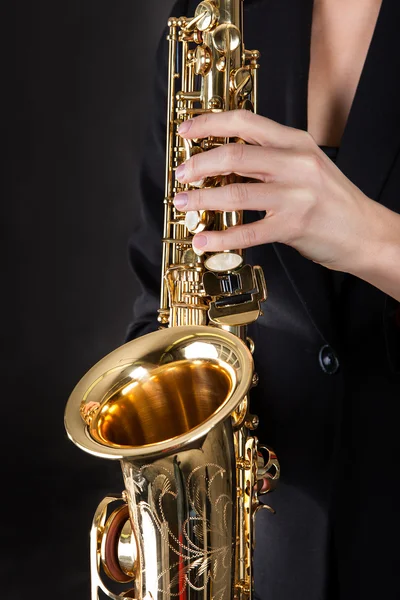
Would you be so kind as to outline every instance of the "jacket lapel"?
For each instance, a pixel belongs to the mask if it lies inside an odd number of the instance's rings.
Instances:
[[[396,0],[384,0],[339,150],[337,165],[365,194],[374,199],[378,198],[400,146],[400,86],[393,85],[400,75],[400,53],[398,49],[398,26],[400,14],[400,3]],[[301,129],[307,129],[307,104],[313,0],[272,0],[261,9],[265,14],[258,16],[250,10],[247,19],[253,31],[257,31],[259,38],[253,41],[263,48],[261,59],[259,113],[281,123]],[[306,259],[293,249],[281,244],[274,244],[275,251],[310,321],[323,339],[335,344],[333,297],[329,271]],[[267,26],[260,27],[260,21]]]

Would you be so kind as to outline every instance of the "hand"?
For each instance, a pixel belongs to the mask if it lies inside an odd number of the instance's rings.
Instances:
[[[232,227],[225,231],[206,231],[193,237],[194,247],[207,251],[244,248],[272,242],[279,242],[292,246],[306,257],[331,269],[354,272],[370,252],[371,256],[378,250],[385,227],[378,226],[391,212],[366,196],[339,170],[317,145],[308,133],[285,126],[245,110],[209,113],[183,123],[178,131],[183,138],[203,138],[207,136],[241,138],[249,144],[228,144],[193,156],[176,170],[177,180],[183,183],[198,181],[208,176],[236,174],[259,181],[250,183],[239,183],[207,189],[197,189],[178,194],[173,202],[180,211],[195,210],[230,211],[245,210],[267,211],[264,218],[251,224]]]

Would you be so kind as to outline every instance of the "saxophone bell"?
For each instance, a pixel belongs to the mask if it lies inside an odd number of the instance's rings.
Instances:
[[[148,334],[117,349],[97,363],[81,380],[71,394],[65,413],[65,426],[71,440],[83,450],[100,457],[120,460],[125,484],[124,495],[107,497],[100,504],[94,516],[91,534],[92,597],[97,600],[100,589],[110,598],[117,598],[104,584],[102,572],[113,581],[131,586],[121,597],[156,598],[190,594],[195,597],[208,591],[212,580],[213,592],[226,599],[234,596],[232,573],[236,524],[234,500],[236,494],[235,445],[231,415],[236,414],[236,429],[242,424],[248,411],[235,411],[253,383],[253,358],[246,345],[229,332],[206,326],[170,328]]]
[[[73,391],[67,405],[65,415],[65,427],[71,440],[82,449],[96,456],[111,459],[149,459],[158,455],[167,456],[181,448],[199,442],[217,422],[227,418],[247,393],[252,383],[253,371],[253,362],[251,354],[246,345],[229,332],[210,327],[193,326],[164,329],[136,339],[118,348],[101,360],[82,378]]]

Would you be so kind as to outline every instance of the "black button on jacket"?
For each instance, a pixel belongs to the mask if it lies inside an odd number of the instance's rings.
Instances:
[[[330,271],[307,260],[290,247],[273,243],[247,250],[247,261],[263,266],[269,292],[263,315],[250,331],[255,343],[255,360],[261,383],[251,392],[252,410],[261,417],[258,438],[275,449],[281,461],[282,477],[278,489],[267,500],[276,510],[275,517],[262,510],[257,520],[255,571],[256,597],[263,600],[400,599],[400,510],[397,496],[400,452],[398,409],[400,402],[400,335],[398,303],[364,281],[345,275],[339,296],[335,295]],[[400,3],[396,0],[384,0],[337,157],[337,167],[368,196],[400,213]],[[261,51],[259,113],[286,125],[307,129],[307,98],[312,0],[257,0],[244,2],[245,44]],[[128,340],[158,328],[156,319],[160,286],[166,124],[167,44],[163,37],[158,54],[157,79],[141,178],[142,195],[138,202],[138,223],[131,240],[131,263],[143,291],[134,305],[134,318],[128,334]],[[196,2],[178,1],[172,15],[193,14]],[[333,361],[341,366],[332,374],[327,373]]]

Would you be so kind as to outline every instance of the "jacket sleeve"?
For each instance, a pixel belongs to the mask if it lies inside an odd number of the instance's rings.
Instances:
[[[161,281],[162,238],[165,165],[166,123],[168,79],[168,45],[166,28],[161,38],[156,55],[155,82],[152,100],[149,110],[150,114],[143,159],[140,170],[139,198],[135,202],[135,212],[137,216],[132,234],[129,241],[129,262],[138,285],[136,298],[133,307],[133,319],[128,328],[126,336],[127,341],[158,329],[157,312],[159,304]],[[187,14],[188,4],[187,0],[178,0],[171,11],[171,15],[179,16]]]

